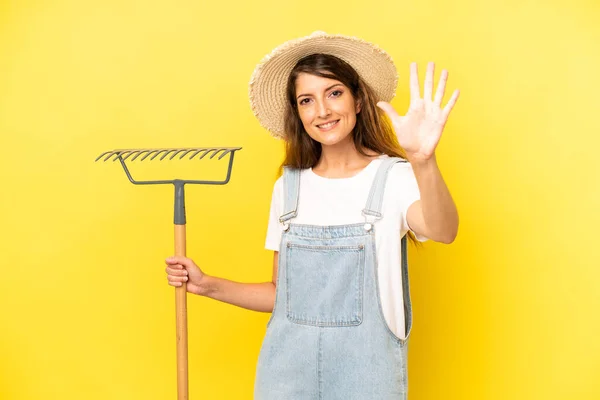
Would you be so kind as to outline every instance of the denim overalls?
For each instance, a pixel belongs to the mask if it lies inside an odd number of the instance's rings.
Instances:
[[[405,162],[399,158],[384,158],[377,172],[363,214],[367,220],[363,223],[331,226],[298,225],[289,223],[297,214],[300,179],[300,170],[284,168],[284,213],[280,219],[284,226],[279,255],[279,266],[275,306],[269,322],[258,360],[254,393],[255,400],[397,400],[407,398],[407,349],[412,320],[412,313],[408,280],[406,236],[402,238],[402,275],[406,340],[396,337],[385,322],[379,297],[375,240],[376,221],[382,218],[381,209],[388,172],[395,162]]]

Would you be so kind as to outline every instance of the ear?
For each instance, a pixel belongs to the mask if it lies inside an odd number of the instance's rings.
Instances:
[[[356,114],[360,113],[360,112],[362,108],[362,104],[358,99],[355,103]]]

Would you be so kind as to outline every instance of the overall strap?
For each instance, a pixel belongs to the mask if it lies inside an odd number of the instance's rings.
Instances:
[[[365,230],[370,231],[373,222],[382,218],[381,212],[387,177],[389,172],[395,163],[400,162],[407,162],[406,160],[396,157],[391,157],[383,160],[374,179],[363,214],[367,220],[365,224]],[[410,295],[408,268],[408,250],[407,235],[404,235],[401,240],[401,269],[403,293],[403,301],[405,317],[405,336],[407,337],[410,332],[412,325],[412,307]],[[372,217],[370,221],[368,217]]]
[[[366,205],[362,212],[369,222],[369,216],[376,217],[370,221],[382,219],[381,211],[387,178],[389,172],[395,163],[400,162],[407,162],[407,161],[397,157],[384,158],[377,172],[370,190]]]
[[[408,265],[408,250],[407,239],[408,233],[402,237],[401,242],[401,269],[403,296],[403,304],[405,319],[405,337],[409,336],[412,325],[412,306],[410,294],[409,276]]]
[[[297,212],[299,196],[300,174],[300,169],[287,166],[285,166],[283,176],[284,198],[284,203],[283,201],[284,209],[283,214],[280,216],[279,221],[284,224],[289,220],[297,216]]]

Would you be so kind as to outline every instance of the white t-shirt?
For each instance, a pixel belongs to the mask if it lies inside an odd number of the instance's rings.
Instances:
[[[413,202],[420,199],[419,189],[410,163],[395,163],[389,172],[385,189],[382,207],[383,218],[375,223],[376,256],[378,261],[380,295],[385,318],[391,330],[400,338],[405,338],[405,329],[401,269],[401,239],[409,229],[406,218],[406,211]],[[384,155],[373,160],[357,174],[348,178],[324,178],[314,173],[311,168],[302,170],[297,218],[288,221],[293,224],[301,224],[325,226],[330,225],[342,225],[365,222],[362,211],[365,207],[374,178],[383,158],[389,157]],[[274,183],[265,248],[278,252],[283,228],[278,218],[283,214],[283,176]],[[418,241],[425,241],[429,238],[417,235]]]

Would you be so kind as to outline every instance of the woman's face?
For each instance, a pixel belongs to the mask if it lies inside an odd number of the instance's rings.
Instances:
[[[356,125],[356,114],[361,110],[357,106],[349,88],[337,80],[304,73],[300,73],[295,82],[297,108],[300,118],[306,131],[310,137],[324,145],[333,145],[352,140],[351,133]]]

